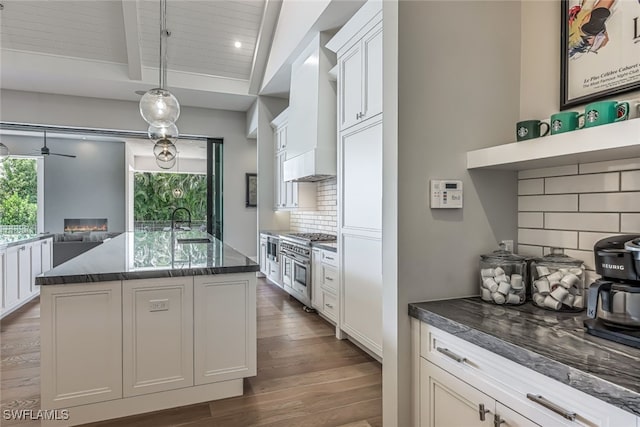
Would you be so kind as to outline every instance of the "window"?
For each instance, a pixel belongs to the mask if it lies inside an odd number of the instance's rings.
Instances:
[[[38,227],[39,219],[43,217],[43,209],[41,201],[42,171],[42,162],[33,157],[17,157],[13,156],[0,163],[0,235],[7,234],[37,233],[41,227]]]

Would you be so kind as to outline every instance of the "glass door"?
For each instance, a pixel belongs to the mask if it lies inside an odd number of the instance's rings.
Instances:
[[[223,200],[222,196],[223,174],[223,138],[207,138],[207,232],[222,241],[223,239]]]

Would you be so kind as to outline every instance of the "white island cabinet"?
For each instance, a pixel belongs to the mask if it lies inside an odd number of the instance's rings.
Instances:
[[[210,239],[209,243],[196,242],[180,243],[180,237],[168,232],[145,233],[132,232],[121,235],[55,268],[38,279],[41,286],[41,409],[68,409],[68,420],[44,420],[42,425],[76,425],[239,395],[243,394],[243,378],[256,375],[256,272],[260,266],[211,236],[198,234]],[[194,237],[195,232],[184,232],[187,238]],[[155,254],[147,259],[144,254]]]

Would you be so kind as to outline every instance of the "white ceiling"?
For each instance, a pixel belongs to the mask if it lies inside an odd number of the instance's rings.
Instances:
[[[134,92],[158,86],[159,42],[159,0],[3,0],[4,9],[0,13],[0,45],[2,56],[2,87],[8,89],[131,100],[140,99]],[[266,0],[167,0],[167,27],[171,32],[168,42],[168,67],[167,87],[176,94],[182,105],[245,111],[256,97],[248,89],[258,85],[252,79],[261,79],[260,69],[265,65],[256,63],[256,48],[269,49],[273,28],[261,28]],[[239,49],[233,45],[237,41],[243,44]]]

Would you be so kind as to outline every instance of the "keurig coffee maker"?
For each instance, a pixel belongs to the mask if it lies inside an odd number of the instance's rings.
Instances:
[[[621,235],[603,239],[597,242],[594,247],[596,270],[602,277],[591,284],[588,292],[587,311],[588,319],[584,322],[588,333],[628,345],[640,348],[640,235]]]

